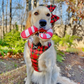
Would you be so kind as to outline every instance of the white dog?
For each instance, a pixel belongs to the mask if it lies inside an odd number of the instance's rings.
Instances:
[[[60,70],[58,66],[56,64],[56,52],[54,48],[54,44],[52,40],[50,39],[46,41],[42,41],[39,37],[39,35],[38,37],[39,32],[37,33],[32,35],[31,38],[29,38],[27,43],[25,44],[24,55],[25,60],[27,68],[27,74],[26,83],[24,84],[32,84],[32,82],[39,84],[77,84],[73,82],[70,82],[72,81],[66,78],[61,76],[60,74]],[[51,17],[51,13],[48,8],[43,6],[40,6],[38,7],[33,10],[29,12],[27,21],[26,25],[26,29],[34,25],[35,26],[38,28],[42,28],[41,27],[45,29],[46,30],[47,30],[52,27],[51,22],[50,24]],[[35,49],[39,47],[37,46],[48,46],[49,42],[50,44],[50,46],[41,54],[40,55],[38,59],[38,64],[36,68],[38,67],[38,70],[36,71],[32,64],[31,58],[30,55],[31,57],[30,45],[31,45],[35,46],[33,48]]]

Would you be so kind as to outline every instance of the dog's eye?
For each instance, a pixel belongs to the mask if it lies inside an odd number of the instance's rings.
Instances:
[[[39,13],[37,12],[35,12],[34,15],[39,15]]]
[[[50,13],[48,13],[45,15],[49,17],[50,15]]]

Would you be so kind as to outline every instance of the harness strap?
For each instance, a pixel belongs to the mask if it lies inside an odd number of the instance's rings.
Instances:
[[[40,45],[35,47],[35,45],[34,44],[29,42],[29,39],[28,41],[28,46],[30,50],[30,56],[32,64],[32,68],[33,67],[35,71],[40,72],[39,69],[38,64],[38,60],[41,54],[47,50],[51,45],[50,41],[48,44],[48,46],[42,46]]]

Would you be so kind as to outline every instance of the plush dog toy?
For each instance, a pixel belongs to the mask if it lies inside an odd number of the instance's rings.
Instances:
[[[22,32],[21,35],[22,38],[25,39],[36,33],[40,32],[44,32],[46,33],[41,33],[39,34],[39,38],[43,41],[45,41],[49,39],[53,36],[53,31],[51,27],[49,30],[45,30],[42,28],[38,29],[37,27],[33,26],[31,27],[30,27]],[[57,22],[56,21],[60,18],[58,16],[54,15],[52,13],[56,7],[55,5],[49,5],[47,6],[46,6],[50,11],[52,15],[51,18],[50,24],[51,23]]]
[[[40,39],[46,40],[51,38],[53,34],[53,32],[51,28],[49,30],[45,30],[42,28],[39,30],[37,30],[39,29],[34,26],[33,26],[31,27],[30,27],[22,32],[21,35],[22,38],[25,39],[38,32],[46,32],[44,33],[40,33],[39,36]]]

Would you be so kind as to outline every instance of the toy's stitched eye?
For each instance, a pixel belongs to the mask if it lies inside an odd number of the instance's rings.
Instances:
[[[37,12],[35,12],[34,15],[39,15],[39,13]]]
[[[45,15],[49,17],[50,15],[50,13],[48,13]]]

